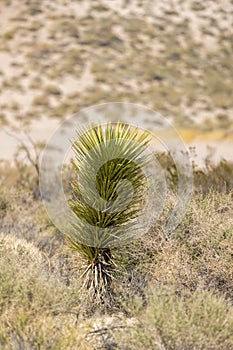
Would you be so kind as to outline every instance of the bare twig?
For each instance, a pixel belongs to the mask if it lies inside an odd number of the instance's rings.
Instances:
[[[39,178],[40,172],[39,163],[41,151],[36,143],[29,134],[29,133],[24,130],[23,133],[29,142],[32,147],[34,153],[33,155],[29,145],[25,143],[26,142],[15,133],[9,130],[5,129],[5,133],[16,140],[19,144],[19,148],[25,152],[26,157],[28,161],[32,166],[35,169],[37,177],[36,180],[36,188],[33,192],[36,199],[39,195]],[[15,159],[16,163],[17,163],[16,159],[18,158]]]

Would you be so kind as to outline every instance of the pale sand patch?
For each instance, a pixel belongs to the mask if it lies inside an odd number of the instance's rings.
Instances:
[[[216,164],[223,159],[230,161],[233,161],[233,142],[228,140],[214,141],[203,141],[197,140],[199,141],[194,141],[186,145],[189,147],[195,148],[195,152],[194,156],[191,152],[190,160],[195,162],[199,167],[204,167],[205,165],[205,159],[210,156],[211,161],[212,161]]]
[[[4,75],[4,79],[8,77],[13,77],[15,75],[15,71],[16,71],[14,67],[12,67],[11,63],[13,59],[12,54],[11,54],[7,52],[0,52],[0,68]]]
[[[82,92],[82,93],[94,84],[94,78],[92,73],[91,70],[92,65],[91,62],[87,62],[87,63],[83,72],[82,76],[78,79],[70,75],[67,75],[60,86],[64,94],[68,95],[74,93],[78,92]]]
[[[233,134],[227,135],[223,130],[216,130],[212,132],[201,132],[195,129],[185,129],[177,131],[187,148],[195,148],[195,152],[190,154],[190,161],[194,160],[199,166],[204,166],[204,159],[211,154],[213,162],[218,162],[223,158],[230,161],[233,161]],[[44,117],[40,120],[33,120],[30,125],[29,134],[34,141],[40,141],[47,142],[52,134],[61,123],[57,120]],[[0,131],[0,159],[7,159],[12,161],[15,150],[16,151],[18,143],[15,139],[8,135],[3,128]],[[154,145],[156,144],[156,149],[159,151],[165,151],[165,148],[154,140]],[[28,143],[26,138],[22,131],[22,135],[18,134],[16,135]],[[165,132],[165,136],[169,139],[170,135]]]
[[[38,120],[32,120],[30,124],[30,128],[21,127],[22,132],[17,131],[14,133],[14,131],[10,130],[6,127],[0,129],[0,159],[4,159],[6,160],[13,161],[14,155],[19,145],[19,143],[14,137],[10,136],[7,131],[13,132],[11,133],[16,134],[18,138],[27,144],[31,151],[32,147],[28,142],[27,138],[22,130],[28,130],[28,133],[34,142],[47,142],[49,138],[56,129],[60,124],[59,120],[54,119],[50,119],[45,117],[40,119]]]
[[[205,159],[210,157],[210,158],[213,163],[217,163],[223,159],[229,161],[233,161],[233,134],[226,135],[224,131],[220,130],[216,130],[212,132],[201,132],[196,129],[180,129],[182,130],[177,130],[178,134],[189,152],[190,161],[194,161],[199,167],[205,167]],[[154,139],[152,140],[153,146],[159,152],[163,152],[167,149],[159,142]],[[169,133],[163,131],[161,135],[169,140],[173,133]]]
[[[8,29],[9,21],[14,17],[18,15],[20,11],[21,11],[24,9],[24,5],[21,3],[17,2],[17,6],[16,3],[14,3],[9,6],[5,5],[1,0],[0,7],[0,19],[1,17],[0,25],[0,29],[1,31],[3,27],[6,31]]]

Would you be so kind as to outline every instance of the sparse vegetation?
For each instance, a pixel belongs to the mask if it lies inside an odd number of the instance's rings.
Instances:
[[[132,13],[125,17],[120,14],[120,8],[113,11],[106,3],[92,4],[90,14],[81,16],[75,13],[69,13],[69,7],[61,4],[62,10],[53,6],[44,6],[27,2],[25,8],[7,22],[8,30],[3,32],[1,39],[1,52],[9,53],[9,58],[17,59],[10,43],[14,40],[14,46],[21,57],[18,67],[12,67],[15,71],[20,69],[22,58],[28,73],[29,84],[24,93],[34,93],[33,89],[37,89],[39,94],[35,99],[35,103],[41,107],[41,114],[47,113],[48,103],[46,96],[48,86],[61,86],[70,74],[76,79],[78,87],[87,62],[92,66],[91,80],[105,85],[105,90],[90,85],[87,90],[80,88],[76,111],[89,104],[109,102],[109,91],[113,91],[118,101],[135,101],[156,109],[168,117],[172,116],[177,126],[187,123],[187,107],[189,111],[188,125],[195,124],[195,117],[209,110],[209,128],[216,127],[212,112],[216,107],[219,113],[224,113],[228,119],[228,126],[232,127],[232,93],[231,36],[229,24],[229,33],[220,29],[221,20],[227,23],[230,14],[223,12],[220,7],[216,10],[220,16],[213,18],[207,13],[208,5],[193,0],[188,7],[194,17],[197,28],[203,35],[203,40],[198,42],[192,29],[192,25],[184,13],[173,6],[158,7],[160,14],[159,19],[152,24],[146,4],[134,4],[144,15],[137,19]],[[11,82],[8,75],[0,77],[2,87],[11,90],[17,90],[25,76]],[[210,48],[206,36],[206,28],[213,28],[211,36],[217,44]],[[47,84],[38,85],[33,82],[35,74],[45,77]],[[60,118],[65,117],[61,109],[56,113],[49,112],[48,116]],[[36,15],[46,16],[48,24],[45,29]],[[70,103],[65,86],[62,103]],[[201,103],[203,96],[209,99],[208,105]],[[221,119],[218,124],[221,129],[226,123]],[[172,18],[168,27],[166,24],[167,18]],[[175,17],[180,21],[172,21]],[[19,22],[18,28],[14,22]],[[47,33],[44,38],[44,29]],[[30,20],[26,21],[29,15]]]
[[[45,87],[45,91],[49,94],[54,95],[58,95],[58,96],[62,94],[61,89],[58,87],[54,85],[49,85]]]
[[[71,237],[70,242],[76,252],[72,252],[67,246],[63,235],[48,217],[38,192],[38,165],[40,144],[34,143],[30,149],[21,144],[12,161],[0,160],[0,349],[5,350],[33,349],[70,350],[108,349],[133,350],[233,350],[233,251],[233,164],[225,159],[215,165],[208,156],[203,170],[194,165],[194,192],[186,215],[169,240],[163,234],[176,197],[178,172],[169,154],[158,155],[158,160],[165,172],[168,188],[165,206],[159,219],[143,237],[116,249],[92,249]],[[126,101],[145,105],[169,117],[178,128],[191,128],[205,136],[209,130],[221,132],[221,140],[231,139],[233,122],[232,63],[232,2],[196,1],[156,2],[156,7],[149,1],[81,1],[0,0],[2,17],[0,25],[0,77],[1,97],[0,128],[10,127],[12,120],[17,122],[23,118],[24,125],[42,116],[61,119],[93,104],[116,101]],[[68,167],[64,176],[68,199],[72,197],[71,180],[74,184],[74,192],[78,192],[75,170]],[[100,269],[95,276],[93,270],[98,262],[111,277],[105,279],[104,288],[111,289],[111,297],[105,298],[100,286]],[[82,283],[83,262],[86,268],[86,290]],[[73,208],[76,212],[80,198],[73,197]],[[83,207],[79,206],[90,221],[92,213]],[[99,299],[96,284],[92,281],[96,275],[99,286]],[[33,147],[36,153],[31,159]]]
[[[153,349],[164,347],[170,349],[219,349],[228,350],[233,348],[232,329],[233,296],[232,243],[233,222],[232,187],[222,187],[223,171],[232,179],[233,167],[231,163],[224,162],[215,167],[206,169],[206,174],[201,176],[195,171],[193,176],[197,191],[194,195],[185,218],[169,241],[162,235],[175,195],[176,173],[170,170],[170,194],[162,216],[150,231],[139,239],[122,248],[116,249],[113,254],[118,266],[111,286],[114,296],[110,310],[100,305],[96,308],[88,301],[85,289],[81,289],[78,270],[83,266],[83,260],[72,254],[65,246],[62,236],[47,218],[40,200],[35,200],[28,190],[27,183],[15,186],[17,182],[17,170],[2,163],[1,172],[1,237],[0,242],[1,258],[0,289],[1,311],[0,342],[3,349],[16,346],[45,347],[69,349],[78,348],[89,349],[97,345],[101,347],[114,346],[123,350],[130,343],[130,349]],[[171,167],[163,154],[160,160],[164,159],[164,167]],[[206,179],[211,185],[207,191]]]
[[[233,311],[231,305],[221,297],[215,295],[211,292],[198,289],[192,294],[186,293],[183,295],[178,296],[175,289],[169,289],[165,287],[158,287],[151,290],[147,306],[143,308],[141,302],[137,301],[132,305],[133,309],[133,313],[137,315],[134,320],[134,326],[125,326],[124,330],[120,329],[116,334],[115,339],[117,339],[119,349],[126,349],[129,345],[131,350],[135,350],[139,349],[146,350],[173,349],[177,350],[184,349],[232,349],[233,345],[233,339],[231,330],[233,326]]]

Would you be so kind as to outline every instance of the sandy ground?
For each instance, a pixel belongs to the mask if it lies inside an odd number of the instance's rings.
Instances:
[[[178,134],[189,152],[190,161],[194,161],[197,165],[201,167],[205,166],[205,158],[210,157],[212,161],[216,163],[223,159],[233,161],[233,136],[231,135],[226,136],[224,133],[218,132],[210,132],[200,133],[195,130],[178,130]],[[46,118],[42,121],[33,121],[28,129],[28,133],[35,142],[47,142],[56,129],[60,125],[56,120],[46,119]],[[8,128],[4,130],[0,130],[0,138],[1,142],[0,155],[0,159],[5,160],[13,160],[19,143],[14,136],[8,134]],[[12,131],[13,133],[27,144],[30,150],[31,146],[23,132],[21,133]],[[164,147],[161,144],[156,148],[160,151],[165,151]],[[169,141],[169,135],[167,137]]]
[[[223,130],[231,135],[233,131],[233,78],[232,55],[233,15],[233,3],[229,0],[199,2],[194,0],[186,1],[123,0],[75,1],[58,0],[52,3],[47,0],[40,1],[36,0],[31,1],[1,0],[0,8],[0,158],[12,159],[18,142],[4,132],[11,129],[18,125],[23,129],[30,124],[30,134],[35,141],[45,141],[61,121],[84,108],[95,104],[116,101],[134,102],[156,110],[166,117],[180,130],[189,128],[189,136],[185,135],[184,140],[188,146],[196,147],[198,162],[209,153],[208,147],[216,148],[215,159],[222,157],[232,159],[232,141],[230,137],[216,137],[214,130]],[[195,139],[189,138],[194,129]],[[199,134],[203,135],[201,140]]]

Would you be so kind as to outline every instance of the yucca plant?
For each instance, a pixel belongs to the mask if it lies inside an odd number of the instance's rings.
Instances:
[[[93,126],[77,133],[77,138],[72,145],[74,156],[72,163],[77,177],[71,184],[73,191],[70,207],[72,211],[71,229],[66,238],[70,247],[79,253],[84,262],[82,277],[83,284],[92,295],[100,300],[110,291],[110,287],[116,265],[113,256],[113,249],[117,246],[121,246],[129,241],[135,233],[138,223],[137,219],[142,210],[147,190],[147,183],[143,168],[148,161],[147,147],[150,140],[147,132],[142,132],[124,123],[111,123],[104,125]]]

